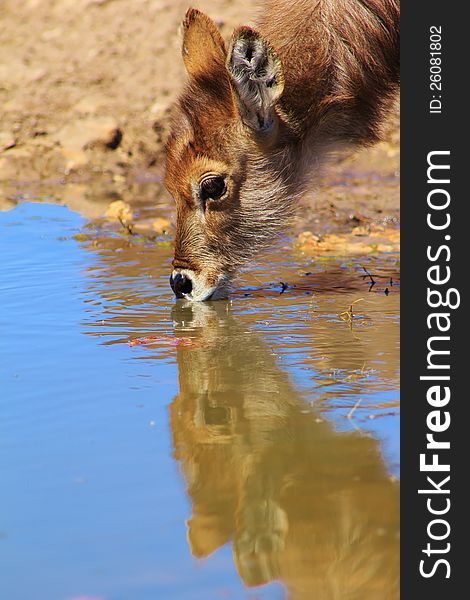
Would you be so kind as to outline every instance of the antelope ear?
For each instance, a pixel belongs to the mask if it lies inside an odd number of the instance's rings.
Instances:
[[[261,133],[269,133],[276,127],[277,117],[274,107],[281,96],[284,88],[284,77],[281,61],[267,40],[256,31],[246,26],[236,29],[233,35],[228,53],[227,67],[235,88],[242,120],[255,131]]]
[[[189,75],[195,76],[207,73],[214,64],[219,65],[224,65],[226,58],[226,51],[223,39],[216,25],[208,16],[196,9],[190,8],[187,12],[182,25],[184,30],[182,52],[184,62]]]

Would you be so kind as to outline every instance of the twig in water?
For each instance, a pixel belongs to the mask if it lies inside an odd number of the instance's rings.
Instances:
[[[361,403],[362,402],[362,398],[356,402],[356,403],[346,416],[346,418],[351,419],[355,411]]]
[[[352,324],[354,315],[353,310],[353,305],[358,302],[362,300],[363,300],[363,298],[359,298],[352,302],[349,306],[347,310],[339,314],[339,317],[344,321],[351,325]]]
[[[363,278],[367,276],[369,277],[371,285],[370,284],[369,292],[371,291],[376,282],[373,277],[371,273],[363,266],[362,267],[363,269],[366,274]]]
[[[127,233],[132,236],[133,236],[137,235],[132,226],[132,224],[124,222],[120,215],[119,217],[118,215],[118,219],[123,228],[126,229]]]

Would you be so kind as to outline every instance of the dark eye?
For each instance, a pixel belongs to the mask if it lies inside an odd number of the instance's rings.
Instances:
[[[216,176],[212,177],[209,177],[203,180],[200,185],[200,195],[202,200],[212,199],[217,200],[225,193],[226,189],[225,179],[220,176]]]

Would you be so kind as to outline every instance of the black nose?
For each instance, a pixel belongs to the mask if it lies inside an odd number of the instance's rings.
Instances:
[[[171,287],[177,298],[183,298],[185,294],[189,294],[192,290],[192,282],[188,277],[181,273],[177,273],[174,277],[171,274],[170,279],[170,283]]]

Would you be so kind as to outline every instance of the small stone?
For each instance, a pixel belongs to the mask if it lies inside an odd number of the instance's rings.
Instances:
[[[105,215],[108,219],[117,221],[121,220],[125,222],[131,222],[133,217],[133,212],[131,206],[127,203],[121,200],[118,200],[111,202],[106,211]]]
[[[0,212],[5,212],[10,210],[16,207],[17,203],[9,198],[2,195],[1,190],[0,193]]]
[[[359,225],[361,226],[357,226],[352,229],[351,234],[354,236],[366,236],[370,234],[370,227],[363,225]]]
[[[57,139],[65,150],[82,151],[88,148],[99,147],[114,149],[118,146],[122,138],[122,133],[115,119],[111,117],[95,117],[76,121],[67,125],[61,129],[57,135]]]
[[[115,183],[122,184],[126,182],[126,178],[122,175],[118,174],[114,174],[112,178]]]
[[[152,228],[156,233],[161,235],[164,234],[168,234],[171,228],[171,223],[168,219],[162,218],[156,218],[152,223]]]
[[[316,235],[309,231],[304,231],[298,235],[298,243],[301,245],[308,245],[312,244],[313,245],[319,242],[320,238]]]

